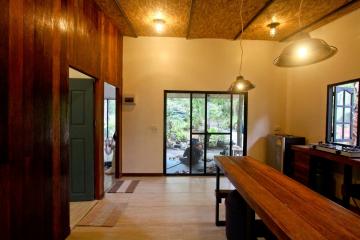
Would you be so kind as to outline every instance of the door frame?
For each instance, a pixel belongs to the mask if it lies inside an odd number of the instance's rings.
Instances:
[[[121,117],[122,105],[121,92],[120,88],[116,86],[111,83],[105,81],[104,84],[106,83],[110,85],[115,88],[115,100],[114,98],[116,106],[115,111],[116,118],[115,121],[115,130],[117,134],[115,141],[115,152],[114,150],[115,158],[115,175],[114,175],[116,179],[121,177],[121,173],[120,169],[122,168],[121,163],[120,152],[121,154],[121,141],[120,143],[121,137],[121,131],[120,133],[121,127]],[[103,103],[104,101],[105,97],[104,99],[103,97]],[[104,126],[104,121],[103,124]]]
[[[185,90],[164,90],[163,115],[163,174],[166,176],[213,176],[217,173],[208,173],[200,174],[202,173],[176,174],[170,174],[166,173],[166,135],[167,125],[166,121],[167,109],[166,110],[167,102],[167,93],[186,93],[190,94],[190,109],[192,108],[192,95],[195,94],[231,94],[231,126],[232,124],[232,115],[233,117],[232,111],[233,111],[232,107],[232,103],[233,95],[244,95],[244,121],[243,144],[243,156],[247,156],[247,137],[248,115],[248,92],[242,93],[234,93],[227,91],[207,91]],[[192,111],[190,110],[190,134],[191,136],[192,122]],[[205,109],[207,109],[207,97],[205,97]],[[230,155],[232,155],[232,144],[230,144]],[[232,135],[230,131],[230,142],[232,142]],[[191,160],[189,168],[191,169]],[[204,151],[207,149],[205,145]],[[206,125],[207,120],[206,118],[205,123]],[[207,126],[204,127],[207,128]],[[191,146],[191,140],[190,143]]]
[[[71,68],[90,77],[94,80],[93,89],[94,99],[93,108],[94,116],[93,133],[94,139],[93,137],[94,150],[93,148],[94,160],[94,200],[101,199],[104,195],[104,186],[103,188],[104,180],[104,175],[99,173],[104,171],[103,158],[100,158],[99,155],[100,151],[103,155],[103,140],[100,139],[103,138],[103,135],[99,135],[97,131],[98,126],[101,126],[101,122],[102,124],[104,120],[98,119],[97,113],[100,111],[103,113],[104,103],[103,104],[104,87],[101,88],[101,85],[99,79],[92,75],[70,64],[69,63],[67,71]],[[102,104],[100,105],[98,104],[101,94],[102,96]],[[69,85],[69,71],[67,74],[67,82]],[[68,119],[70,116],[68,112]],[[68,92],[69,94],[69,87]],[[70,104],[70,102],[67,103]],[[102,129],[103,132],[103,126]]]

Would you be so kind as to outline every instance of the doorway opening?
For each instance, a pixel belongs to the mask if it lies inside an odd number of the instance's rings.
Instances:
[[[90,76],[69,67],[69,144],[69,178],[70,212],[70,226],[72,229],[79,220],[95,205],[95,173],[94,169],[95,165],[94,155],[95,151],[94,140],[94,85],[95,79]]]
[[[117,133],[116,128],[117,130],[116,121],[117,117],[116,112],[117,107],[116,100],[116,87],[108,83],[104,83],[104,174],[105,172],[104,179],[104,189],[105,191],[113,185],[114,181],[114,177],[116,170],[116,152],[118,138],[117,137]]]
[[[241,156],[246,155],[247,123],[247,93],[235,94],[227,92],[180,91],[165,91],[164,96],[164,174],[169,175],[212,175],[216,173],[216,168],[214,156],[219,155]]]

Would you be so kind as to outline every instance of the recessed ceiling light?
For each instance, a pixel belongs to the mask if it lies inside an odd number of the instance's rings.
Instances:
[[[273,38],[273,36],[274,38],[277,32],[277,27],[281,24],[278,22],[272,22],[266,26],[269,28],[270,28],[270,32],[269,32],[271,37]]]
[[[155,25],[154,24],[155,29],[158,33],[162,33],[164,31],[165,25],[165,21],[162,19],[154,19],[153,21]]]

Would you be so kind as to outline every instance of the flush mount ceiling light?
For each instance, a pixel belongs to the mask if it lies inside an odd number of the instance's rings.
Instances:
[[[239,76],[237,76],[236,80],[231,84],[228,91],[235,93],[246,92],[247,92],[252,89],[255,88],[255,85],[253,84],[248,80],[244,79],[245,78],[241,75],[242,69],[243,52],[242,41],[242,36],[244,28],[243,27],[242,9],[243,7],[243,0],[241,0],[240,12],[241,28],[242,29],[240,37],[240,41],[241,57],[239,71]]]
[[[311,38],[309,34],[301,33],[300,36],[302,36],[301,38],[296,40],[292,43],[283,49],[282,54],[273,61],[274,65],[281,67],[296,67],[308,65],[316,63],[322,61],[331,57],[337,52],[337,48],[333,46],[328,45],[325,41],[321,39]],[[299,27],[301,30],[301,8],[303,0],[301,0],[299,8]]]
[[[165,25],[165,21],[162,19],[154,19],[153,21],[155,29],[158,33],[162,33],[164,31]]]
[[[270,28],[270,32],[269,33],[272,38],[274,38],[276,34],[277,31],[277,27],[281,24],[278,22],[272,22],[266,26],[269,28]]]

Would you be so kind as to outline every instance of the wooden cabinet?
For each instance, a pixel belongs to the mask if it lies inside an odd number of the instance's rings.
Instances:
[[[297,181],[307,186],[309,186],[310,170],[310,157],[309,155],[302,152],[296,151],[294,153],[294,158],[292,162],[292,165],[293,173],[291,177]]]

